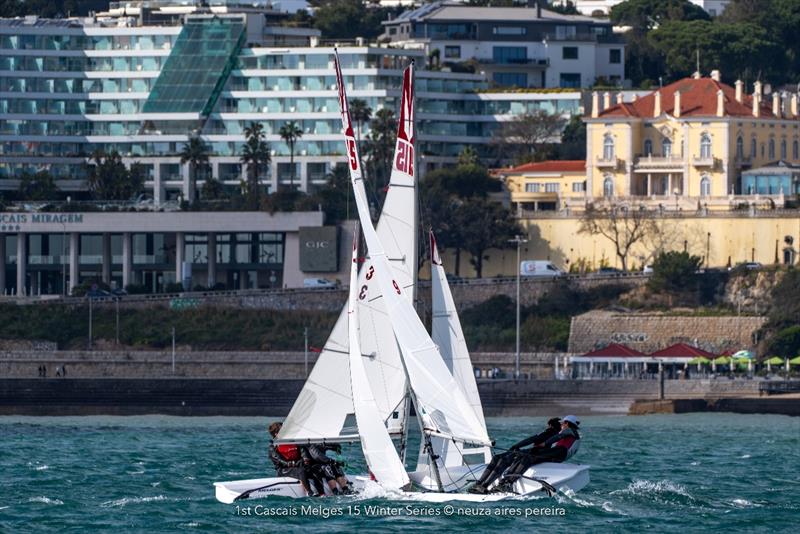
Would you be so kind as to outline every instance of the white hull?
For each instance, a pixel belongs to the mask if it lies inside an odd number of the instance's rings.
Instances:
[[[589,466],[565,463],[542,463],[531,468],[525,473],[525,477],[514,484],[514,493],[493,493],[486,495],[459,493],[472,484],[482,472],[485,466],[463,466],[439,470],[446,493],[435,492],[436,484],[428,471],[418,471],[409,473],[410,479],[418,486],[432,489],[428,492],[416,491],[397,493],[398,498],[410,500],[435,503],[452,501],[475,502],[489,502],[518,497],[526,497],[547,495],[541,483],[529,479],[540,479],[560,491],[578,492],[589,483]],[[304,498],[309,497],[298,480],[286,477],[271,477],[267,478],[220,482],[215,482],[217,500],[226,504],[231,504],[244,493],[253,490],[250,494],[239,500],[272,497]],[[359,494],[369,482],[368,476],[357,476],[352,479],[354,490]]]

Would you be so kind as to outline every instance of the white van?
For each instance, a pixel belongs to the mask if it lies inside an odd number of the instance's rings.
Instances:
[[[565,273],[557,268],[552,262],[541,260],[535,260],[531,261],[523,261],[520,265],[520,272],[521,276],[536,277],[559,277],[564,275]]]
[[[332,281],[326,279],[310,278],[305,278],[303,284],[305,288],[336,288],[336,283]]]

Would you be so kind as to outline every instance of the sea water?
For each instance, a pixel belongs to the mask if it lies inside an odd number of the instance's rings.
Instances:
[[[628,417],[582,417],[582,448],[573,461],[591,465],[591,483],[578,494],[513,500],[489,504],[424,504],[375,492],[369,496],[295,500],[274,498],[224,505],[215,500],[212,482],[274,475],[268,457],[267,418],[87,417],[0,417],[0,532],[254,532],[398,532],[439,531],[502,532],[576,529],[580,532],[625,532],[648,529],[660,532],[693,532],[702,530],[796,532],[800,521],[800,417],[707,413],[701,414]],[[546,418],[490,418],[487,422],[491,436],[503,447],[542,429]],[[350,445],[343,451],[351,473],[364,473],[364,465],[357,446]]]

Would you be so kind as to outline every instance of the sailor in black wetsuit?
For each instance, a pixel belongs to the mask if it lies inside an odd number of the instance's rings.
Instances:
[[[487,493],[487,488],[499,477],[504,473],[507,468],[516,462],[521,454],[529,453],[532,449],[525,451],[520,450],[524,447],[531,445],[539,445],[558,433],[560,429],[560,418],[551,418],[547,423],[547,427],[543,432],[525,439],[511,446],[508,452],[495,455],[488,466],[487,466],[479,480],[468,491],[471,493],[476,493],[483,494]]]
[[[341,446],[338,444],[310,444],[304,448],[304,458],[308,459],[307,469],[310,477],[326,481],[333,494],[346,494],[351,492],[351,485],[348,481],[340,464],[336,459],[328,457],[326,453],[329,449],[341,454]]]

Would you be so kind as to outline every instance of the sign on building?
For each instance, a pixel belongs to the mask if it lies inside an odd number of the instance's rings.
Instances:
[[[323,226],[321,227],[299,227],[300,255],[300,271],[305,272],[339,272],[339,257],[338,228],[334,226]]]

